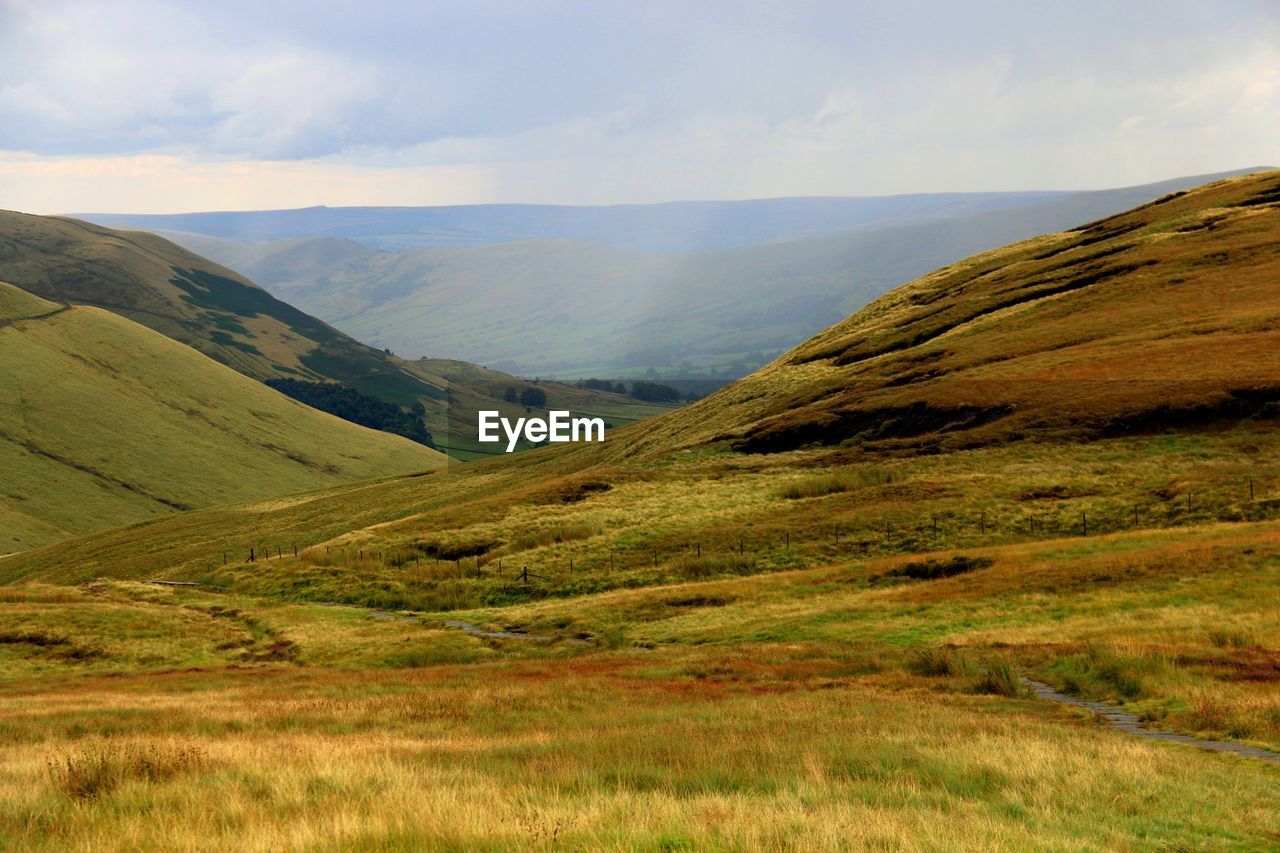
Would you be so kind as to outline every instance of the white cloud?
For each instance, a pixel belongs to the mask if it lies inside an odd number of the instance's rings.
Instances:
[[[1270,3],[1226,0],[1226,9],[1190,2],[1161,4],[1161,16],[1100,3],[1060,12],[1001,2],[960,10],[904,1],[892,7],[802,0],[779,4],[579,4],[393,3],[363,6],[227,1],[217,4],[0,0],[0,152],[0,205],[38,210],[98,209],[175,210],[355,203],[419,204],[495,200],[593,203],[695,198],[1105,186],[1280,161],[1280,55],[1276,9]],[[1106,29],[1092,22],[1107,11]]]

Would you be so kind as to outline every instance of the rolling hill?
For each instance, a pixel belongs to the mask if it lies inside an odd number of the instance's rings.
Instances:
[[[33,294],[55,301],[105,308],[188,345],[250,377],[261,380],[273,377],[340,382],[405,405],[420,397],[441,398],[444,392],[407,374],[396,361],[384,353],[360,343],[274,297],[241,276],[152,234],[121,232],[77,220],[0,211],[0,278]]]
[[[50,302],[0,282],[0,394],[6,403],[0,409],[0,552],[18,551],[111,526],[235,500],[266,498],[356,480],[432,470],[444,464],[443,455],[404,439],[365,429],[305,407],[179,343],[105,310]]]
[[[593,375],[642,376],[649,368],[664,374],[708,373],[740,376],[852,313],[894,286],[974,253],[1111,214],[1220,176],[1199,176],[1116,190],[1024,198],[1002,210],[972,205],[929,219],[881,219],[850,232],[809,239],[695,253],[657,253],[572,239],[513,242],[478,247],[416,251],[379,251],[349,239],[326,237],[246,244],[191,234],[170,234],[175,240],[253,278],[284,299],[367,342],[412,356],[428,355],[480,362],[523,374],[580,378]]]
[[[62,842],[97,850],[125,832],[131,844],[274,848],[282,837],[303,845],[387,849],[510,847],[893,848],[906,836],[938,848],[1273,848],[1280,736],[1280,419],[1276,406],[1280,323],[1280,172],[1216,182],[1116,216],[956,262],[885,296],[756,373],[697,404],[613,432],[604,444],[556,447],[431,473],[186,512],[0,559],[0,708],[6,727],[0,837],[44,844],[52,813]]]
[[[896,290],[715,397],[654,425],[679,445],[726,438],[743,450],[774,452],[807,446],[964,447],[1029,436],[1079,438],[1280,415],[1280,332],[1276,282],[1280,282],[1280,171],[1211,183],[1066,232],[1039,237],[952,264]]]
[[[502,408],[501,392],[507,387],[527,384],[513,377],[488,372],[482,386],[497,390],[497,399],[486,399],[477,388],[453,388],[449,385],[482,375],[449,361],[412,363],[363,344],[273,296],[244,277],[157,236],[140,232],[120,232],[77,220],[0,212],[0,278],[36,295],[56,302],[100,307],[141,324],[189,346],[253,379],[289,378],[315,382],[338,382],[397,405],[424,404],[428,430],[458,458],[466,459],[484,453],[474,442],[476,410]],[[670,408],[647,405],[616,395],[587,394],[576,389],[547,383],[549,405],[572,408],[587,404],[619,424]]]
[[[1275,289],[1280,271],[1280,172],[1267,172],[1208,184],[1071,231],[1039,237],[954,264],[890,293],[758,372],[695,404],[611,433],[605,444],[553,449],[484,463],[445,479],[406,480],[315,496],[296,508],[227,507],[10,560],[4,577],[85,578],[120,561],[120,572],[168,572],[184,579],[207,571],[207,554],[277,534],[308,544],[375,543],[386,563],[338,570],[324,559],[284,564],[273,578],[230,570],[222,580],[248,589],[383,603],[436,599],[443,581],[397,574],[393,553],[458,553],[525,564],[574,589],[630,583],[623,571],[594,574],[625,563],[637,571],[697,539],[709,544],[774,537],[789,526],[820,538],[813,546],[825,554],[833,531],[854,524],[886,532],[867,547],[897,551],[921,543],[918,534],[891,536],[904,511],[913,518],[1005,496],[1001,535],[1021,536],[1048,505],[1057,513],[1078,498],[1090,512],[1124,513],[1194,487],[1229,504],[1250,476],[1262,484],[1277,474],[1261,449],[1273,443],[1280,372]],[[806,487],[859,500],[814,516],[798,501],[776,501],[775,488],[835,466],[830,482]],[[1223,439],[1234,449],[1183,456],[1186,446],[1159,438],[1167,428],[1211,436],[1233,426],[1265,437]],[[1101,441],[1127,442],[1112,453],[1133,465],[1073,487],[1081,460]],[[485,601],[507,588],[494,576],[450,581],[452,601]],[[788,566],[789,549],[753,566]],[[565,554],[579,552],[575,577],[563,574]],[[916,487],[896,485],[903,478],[937,482]],[[126,563],[140,549],[161,556]],[[379,575],[400,591],[389,594]]]

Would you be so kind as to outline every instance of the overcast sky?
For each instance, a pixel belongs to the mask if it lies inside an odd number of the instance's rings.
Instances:
[[[0,207],[35,212],[161,212],[363,204],[439,204],[489,202],[609,203],[809,195],[861,195],[932,191],[1100,188],[1262,164],[1280,165],[1280,1],[1049,2],[705,2],[377,2],[191,2],[0,0]]]

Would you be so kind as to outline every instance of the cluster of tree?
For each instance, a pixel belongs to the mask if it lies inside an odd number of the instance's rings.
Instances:
[[[576,382],[578,388],[616,393],[630,396],[635,399],[647,402],[678,402],[684,399],[693,400],[703,395],[692,396],[666,384],[645,380],[633,380],[629,391],[623,382],[614,383],[610,380],[590,378]]]
[[[427,446],[434,447],[432,437],[424,423],[425,409],[421,402],[415,402],[408,410],[379,398],[364,394],[349,386],[336,383],[318,383],[285,378],[274,378],[266,381],[267,385],[305,404],[363,426],[400,435]]]
[[[640,380],[634,380],[631,385],[630,395],[635,399],[647,402],[679,402],[682,398],[680,392],[671,386],[652,381]]]
[[[546,405],[547,397],[543,389],[531,385],[518,392],[514,387],[508,387],[504,393],[504,400],[509,403],[518,403],[527,407],[541,407]]]
[[[618,383],[615,385],[611,380],[603,379],[589,378],[578,382],[577,387],[585,389],[601,391],[622,394],[626,395],[627,389],[623,383]]]

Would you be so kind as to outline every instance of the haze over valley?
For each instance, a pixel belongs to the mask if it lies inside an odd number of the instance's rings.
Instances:
[[[856,310],[891,288],[956,259],[1040,233],[1068,228],[1219,177],[1200,175],[1129,188],[1081,193],[1008,193],[850,199],[808,199],[594,208],[480,207],[408,209],[382,208],[150,216],[90,215],[96,221],[119,227],[148,228],[244,274],[279,296],[361,340],[410,358],[443,357],[481,363],[523,375],[567,378],[635,376],[737,378]],[[463,238],[477,242],[464,248],[407,248]],[[728,234],[757,244],[725,248]]]

